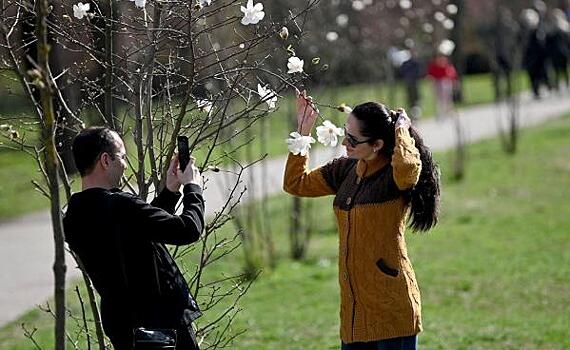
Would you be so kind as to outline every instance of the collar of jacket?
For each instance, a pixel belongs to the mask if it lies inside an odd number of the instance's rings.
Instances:
[[[371,160],[367,160],[361,159],[357,162],[356,173],[358,177],[366,177],[371,175],[381,169],[389,163],[389,159],[383,155],[379,154],[379,155]]]

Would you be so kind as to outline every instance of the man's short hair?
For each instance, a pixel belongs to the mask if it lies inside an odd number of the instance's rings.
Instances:
[[[73,154],[76,167],[81,176],[86,176],[91,172],[102,154],[107,153],[112,156],[118,151],[116,139],[112,130],[106,127],[95,126],[87,128],[81,131],[74,139],[72,147]]]

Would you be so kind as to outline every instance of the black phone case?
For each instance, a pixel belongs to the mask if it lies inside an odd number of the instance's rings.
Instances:
[[[189,139],[185,136],[178,136],[177,140],[178,142],[178,152],[179,164],[181,171],[185,170],[189,162],[190,158],[188,140]]]

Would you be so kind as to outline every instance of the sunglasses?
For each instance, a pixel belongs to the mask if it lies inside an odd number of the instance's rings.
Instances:
[[[351,147],[355,148],[357,145],[369,142],[370,140],[371,139],[367,139],[362,141],[358,141],[358,139],[354,137],[354,136],[347,132],[346,128],[344,128],[345,137],[347,141],[350,145]]]

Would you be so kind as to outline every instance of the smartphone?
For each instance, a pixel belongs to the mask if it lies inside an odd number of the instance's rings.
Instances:
[[[177,137],[178,147],[178,152],[179,166],[182,172],[183,171],[184,171],[188,164],[190,160],[189,146],[188,139],[186,136],[179,136]]]

